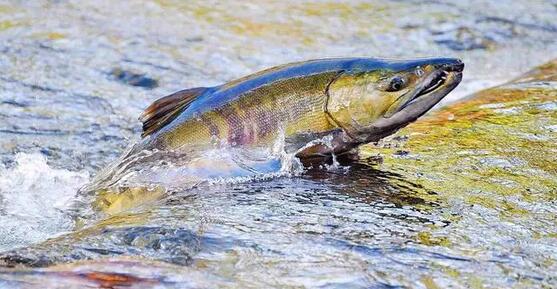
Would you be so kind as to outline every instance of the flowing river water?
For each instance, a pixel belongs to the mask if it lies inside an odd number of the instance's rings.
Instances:
[[[557,158],[557,65],[554,61],[511,84],[481,92],[462,104],[448,104],[478,91],[513,79],[557,57],[557,1],[275,1],[241,2],[159,0],[155,1],[0,1],[0,227],[0,287],[81,287],[262,288],[550,288],[557,287]],[[444,104],[449,106],[376,146],[363,147],[360,161],[342,161],[316,168],[248,178],[214,177],[202,186],[168,192],[155,187],[147,191],[128,188],[119,194],[106,192],[85,196],[76,193],[140,137],[140,125],[136,118],[152,100],[182,88],[215,85],[273,65],[313,58],[357,55],[394,58],[414,58],[422,56],[456,56],[467,64],[463,81]]]

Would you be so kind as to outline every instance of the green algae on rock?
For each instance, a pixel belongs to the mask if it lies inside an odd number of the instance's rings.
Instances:
[[[517,196],[526,201],[556,201],[557,173],[557,87],[557,60],[544,65],[513,82],[480,92],[460,102],[456,103],[428,116],[398,133],[397,136],[408,135],[407,141],[403,142],[385,141],[380,150],[384,157],[384,163],[379,167],[399,172],[404,170],[408,177],[439,191],[446,191],[447,197],[454,196],[464,197],[469,203],[480,203],[487,206],[494,207],[505,204],[501,213],[521,212],[508,209],[517,207],[511,203],[499,203],[485,195]],[[375,148],[363,150],[364,155],[376,152]],[[396,152],[402,150],[410,153],[402,155]]]
[[[427,247],[440,246],[460,256],[473,256],[486,261],[520,250],[525,262],[538,264],[534,279],[516,277],[518,287],[555,283],[546,273],[556,271],[555,255],[548,252],[555,250],[557,195],[557,59],[539,67],[509,83],[483,91],[435,112],[402,130],[390,139],[379,144],[379,148],[365,146],[360,153],[364,156],[379,155],[383,158],[376,168],[401,174],[408,180],[436,193],[437,202],[446,207],[447,220],[451,220],[451,226],[431,228],[416,235],[416,243]],[[446,267],[443,271],[459,273],[452,277],[470,286],[490,283],[478,276],[471,269]],[[501,266],[509,275],[520,276],[520,264]],[[530,238],[530,245],[519,245],[517,240]],[[474,234],[475,230],[485,230],[486,234]]]

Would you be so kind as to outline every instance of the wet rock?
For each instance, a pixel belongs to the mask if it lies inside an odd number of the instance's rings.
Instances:
[[[452,185],[439,180],[453,179],[453,185],[459,183],[459,192],[466,192],[467,188],[485,184],[484,190],[503,195],[519,194],[528,199],[535,198],[525,193],[525,187],[541,193],[538,197],[544,196],[543,192],[550,192],[557,179],[547,177],[555,175],[557,168],[555,164],[556,136],[546,128],[557,124],[554,107],[557,99],[557,61],[553,61],[539,67],[510,83],[483,91],[434,113],[411,125],[398,135],[408,135],[408,140],[402,139],[402,149],[416,155],[418,159],[398,158],[400,150],[387,143],[383,146],[389,153],[384,164],[401,167],[419,162],[428,165],[419,167],[422,174],[439,175],[430,185],[445,189],[445,185]],[[507,179],[515,184],[510,187],[491,186],[490,182],[500,178]],[[401,139],[395,136],[396,144],[401,146]],[[473,186],[473,179],[483,180]],[[425,176],[422,181],[428,180]]]
[[[453,50],[460,51],[480,49],[487,49],[494,46],[496,42],[491,38],[471,29],[467,27],[460,27],[453,31],[442,33],[441,35],[437,36],[435,42],[441,45],[447,46],[449,48]]]
[[[144,74],[136,73],[131,71],[125,70],[119,68],[115,68],[110,72],[110,76],[114,78],[115,80],[119,81],[128,85],[140,87],[148,89],[152,89],[158,87],[158,80],[148,77]]]
[[[409,151],[413,158],[401,158],[398,153],[400,148],[385,144],[381,149],[368,147],[363,150],[363,155],[380,153],[384,161],[376,168],[400,173],[405,179],[436,192],[437,202],[445,204],[448,213],[452,214],[450,226],[433,228],[420,233],[415,241],[425,246],[446,247],[457,255],[465,255],[467,250],[481,251],[488,256],[499,256],[498,262],[512,262],[512,266],[506,267],[516,274],[528,270],[531,276],[528,281],[514,279],[513,284],[536,284],[540,286],[555,286],[555,280],[547,273],[557,271],[557,263],[546,261],[556,259],[557,244],[554,239],[557,234],[554,224],[557,207],[553,205],[557,200],[557,136],[551,127],[557,126],[557,60],[545,64],[509,83],[479,92],[466,99],[434,112],[398,133],[409,137],[404,141],[399,138],[395,141],[404,151]],[[461,270],[458,274],[463,283],[470,284],[478,275],[471,270]],[[522,262],[512,261],[515,250],[519,250]],[[528,268],[531,263],[541,264],[538,269]],[[487,277],[483,277],[482,282],[489,283]],[[527,245],[522,243],[525,238],[529,240]]]
[[[68,235],[46,243],[3,254],[0,258],[0,266],[11,267],[24,265],[34,267],[45,267],[57,263],[91,259],[97,259],[101,257],[130,256],[140,256],[180,265],[189,265],[191,261],[191,256],[197,252],[202,241],[197,235],[188,230],[178,228],[174,229],[159,227],[144,227],[140,226],[127,228],[103,227],[98,231],[94,228],[82,231],[77,235]],[[212,242],[209,238],[204,241]]]
[[[227,283],[216,276],[204,275],[181,266],[175,266],[166,263],[127,257],[129,258],[108,258],[92,261],[85,261],[55,266],[46,269],[38,270],[12,269],[0,269],[0,287],[13,288],[103,288],[151,288],[155,287],[174,288],[211,288],[215,286],[223,288]],[[212,287],[206,287],[202,285],[211,283]]]

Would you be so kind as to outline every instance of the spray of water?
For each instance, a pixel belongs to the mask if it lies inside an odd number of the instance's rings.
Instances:
[[[211,148],[190,151],[186,152],[151,150],[145,149],[142,142],[130,146],[121,157],[96,176],[94,180],[79,190],[72,208],[72,215],[86,222],[98,219],[100,211],[110,214],[126,211],[159,199],[175,192],[181,192],[205,186],[225,185],[299,175],[304,172],[304,167],[294,152],[287,152],[284,134],[279,131],[274,141],[257,146],[233,147],[222,144]]]
[[[14,166],[7,168],[0,167],[0,251],[42,241],[48,238],[72,229],[72,221],[66,212],[75,196],[77,189],[89,181],[90,177],[87,172],[74,172],[62,169],[56,169],[49,166],[45,157],[40,154],[27,154],[21,153],[16,155]]]

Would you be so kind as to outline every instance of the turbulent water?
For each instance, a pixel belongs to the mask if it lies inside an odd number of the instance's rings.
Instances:
[[[340,161],[301,171],[297,161],[278,150],[262,158],[258,152],[226,151],[207,152],[181,165],[165,164],[114,177],[115,168],[108,168],[138,136],[141,128],[136,118],[152,100],[185,87],[215,85],[272,65],[311,58],[358,55],[383,57],[458,56],[466,63],[465,78],[449,101],[514,78],[544,62],[557,57],[557,5],[556,1],[279,1],[237,2],[160,0],[115,2],[85,1],[0,1],[0,236],[0,264],[41,268],[0,269],[0,287],[105,286],[225,288],[307,287],[340,288],[511,288],[555,287],[557,222],[555,149],[557,126],[555,80],[542,77],[557,70],[549,67],[540,74],[490,94],[502,96],[480,105],[460,106],[449,113],[439,113],[444,121],[433,121],[411,128],[379,147],[367,148],[360,161]]]

